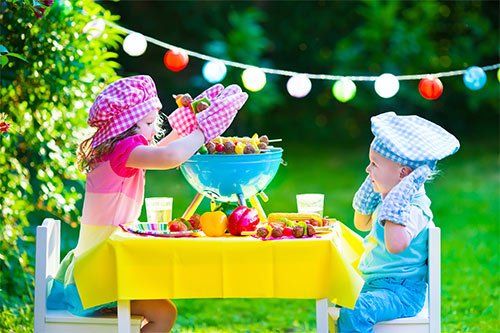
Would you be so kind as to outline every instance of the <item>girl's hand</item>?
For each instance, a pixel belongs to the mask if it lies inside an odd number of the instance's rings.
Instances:
[[[238,85],[231,85],[222,91],[218,97],[214,100],[208,108],[196,115],[197,122],[200,129],[203,133],[205,137],[205,143],[221,135],[229,127],[238,111],[239,111],[248,98],[248,94],[244,93]]]
[[[387,195],[384,199],[378,215],[378,220],[384,225],[386,220],[396,224],[407,226],[410,214],[410,204],[412,199],[423,184],[428,179],[432,172],[432,171],[428,165],[424,165],[419,167],[401,180]]]
[[[181,136],[185,136],[189,134],[195,130],[198,126],[196,116],[192,111],[189,106],[181,106],[174,111],[168,116],[168,120],[173,130],[174,130]],[[203,92],[194,99],[196,100],[200,99],[204,97],[208,98],[212,103],[217,100],[222,91],[224,91],[224,86],[221,84],[216,84]]]
[[[182,106],[178,108],[168,116],[168,121],[173,130],[174,130],[181,136],[185,136],[189,134],[199,127],[198,122],[196,118],[196,114],[191,110],[189,106]],[[212,86],[197,96],[194,100],[198,100],[204,98],[208,98],[212,107],[214,103],[219,104],[220,101],[233,95],[241,92],[241,88],[236,85],[232,85],[226,88],[226,90],[222,84],[217,84]]]

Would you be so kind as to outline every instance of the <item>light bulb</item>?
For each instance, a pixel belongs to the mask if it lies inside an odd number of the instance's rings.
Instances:
[[[399,88],[399,81],[394,75],[387,73],[381,75],[376,79],[375,84],[375,90],[378,95],[384,98],[389,98],[394,96],[398,92]]]
[[[287,89],[290,95],[297,98],[301,98],[306,96],[311,90],[312,85],[310,79],[304,74],[298,74],[289,78],[287,82]]]
[[[225,78],[227,71],[225,64],[221,61],[217,60],[213,61],[210,61],[205,63],[202,69],[202,72],[205,79],[206,80],[210,83],[216,83],[221,81]]]
[[[356,86],[353,81],[347,78],[343,78],[337,81],[336,81],[332,88],[332,91],[335,98],[341,102],[345,103],[346,102],[354,98],[354,97],[356,93]]]
[[[266,77],[264,72],[260,69],[255,67],[251,67],[244,70],[242,74],[242,78],[243,84],[245,88],[253,92],[256,92],[260,90],[265,86],[266,82]]]
[[[138,56],[142,55],[145,51],[147,47],[147,42],[143,34],[133,32],[135,33],[130,34],[124,39],[123,46],[124,51],[131,56]]]
[[[466,87],[472,90],[478,90],[484,87],[485,84],[487,79],[486,74],[482,68],[475,66],[474,66],[467,68],[467,69],[463,76],[463,80]]]

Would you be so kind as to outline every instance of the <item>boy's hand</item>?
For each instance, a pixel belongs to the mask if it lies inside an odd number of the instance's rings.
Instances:
[[[181,106],[171,113],[167,118],[173,130],[174,130],[181,136],[185,136],[189,134],[199,127],[196,119],[196,115],[192,112],[189,106]],[[198,96],[194,99],[197,100],[206,97],[212,102],[219,98],[219,96],[224,89],[224,86],[221,84],[216,84],[203,92]]]
[[[388,221],[405,226],[408,224],[410,213],[410,202],[422,185],[428,179],[432,172],[432,171],[428,165],[423,165],[416,169],[403,179],[393,188],[391,190],[384,199],[378,215],[378,220],[384,225],[386,220]]]
[[[371,215],[374,211],[381,200],[381,194],[374,192],[373,185],[369,176],[367,176],[365,180],[360,187],[356,193],[353,199],[352,205],[355,210],[360,213],[366,215]]]

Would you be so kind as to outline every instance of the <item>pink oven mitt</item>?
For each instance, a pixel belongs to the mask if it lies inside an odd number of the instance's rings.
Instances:
[[[196,114],[187,106],[180,107],[167,117],[171,126],[179,135],[184,136],[189,134],[193,131],[198,128],[204,133],[206,142],[220,135],[229,127],[238,111],[244,104],[248,98],[247,94],[242,92],[241,88],[237,85],[231,85],[224,89],[220,83],[209,88],[194,99],[208,98],[210,102],[210,106],[200,113]]]

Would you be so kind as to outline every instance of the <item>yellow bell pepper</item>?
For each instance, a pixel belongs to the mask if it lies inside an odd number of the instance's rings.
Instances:
[[[244,153],[244,149],[246,145],[242,142],[238,142],[235,147],[235,153],[238,154],[242,154]]]
[[[220,211],[216,211],[212,212],[206,212],[201,215],[200,219],[201,229],[207,236],[212,237],[219,237],[224,235],[226,231],[228,224],[228,219],[224,212]]]

